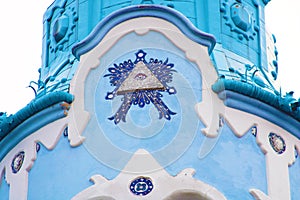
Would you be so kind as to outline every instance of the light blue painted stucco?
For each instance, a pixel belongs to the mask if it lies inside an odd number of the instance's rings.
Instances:
[[[300,192],[299,194],[300,188],[300,162],[298,154],[297,156],[294,164],[289,167],[289,171],[290,183],[291,187],[292,185],[291,190],[291,199],[294,200],[300,199]]]
[[[256,188],[267,193],[266,168],[265,159],[263,154],[256,142],[255,136],[249,131],[241,138],[236,137],[227,125],[225,123],[221,130],[220,135],[217,139],[208,139],[199,133],[189,148],[182,157],[181,157],[174,163],[166,168],[169,173],[176,175],[181,168],[188,168],[190,167],[196,169],[196,173],[194,177],[211,185],[212,185],[224,194],[228,200],[235,199],[239,199],[252,200],[253,198],[249,192],[249,189]],[[217,140],[216,142],[212,142],[211,151],[207,155],[203,157],[199,155],[201,148],[208,148],[204,145],[210,142],[206,140]]]
[[[194,177],[215,187],[225,195],[229,199],[242,199],[251,200],[254,198],[249,194],[249,189],[254,188],[260,189],[261,191],[266,192],[267,188],[264,156],[255,141],[256,137],[249,132],[241,138],[237,138],[225,124],[218,139],[216,144],[206,156],[201,158],[199,156],[200,149],[206,139],[199,131],[182,156],[177,160],[165,166],[168,173],[175,175],[185,168],[193,168],[197,171]],[[97,159],[94,153],[89,151],[85,144],[75,148],[70,147],[67,138],[62,136],[55,149],[50,151],[41,146],[38,154],[38,158],[35,163],[29,174],[29,188],[28,199],[69,199],[74,195],[93,184],[88,180],[92,175],[101,174],[109,180],[114,179],[119,173],[119,171],[107,166],[102,160]],[[169,140],[168,135],[164,135],[163,141]],[[144,146],[142,144],[135,144],[136,148]],[[160,164],[167,164],[160,159]],[[127,162],[130,157],[125,158]],[[102,144],[100,140],[98,145]],[[48,184],[53,182],[57,184]],[[72,181],[72,185],[68,184]],[[118,145],[116,141],[113,142]]]
[[[0,195],[1,199],[5,200],[9,199],[9,186],[6,181],[4,176],[3,175],[0,183]]]
[[[38,158],[35,162],[33,167],[30,171],[29,176],[28,195],[28,199],[43,199],[47,200],[60,199],[70,199],[80,191],[82,191],[93,184],[89,180],[92,175],[105,173],[106,177],[110,179],[114,178],[119,172],[107,167],[102,164],[87,152],[86,148],[82,145],[78,147],[74,148],[69,145],[68,137],[61,136],[61,137],[55,149],[50,151],[41,145],[39,152],[37,154]]]
[[[187,148],[197,132],[200,132],[199,121],[194,110],[194,105],[201,101],[202,85],[200,72],[198,68],[195,64],[186,61],[184,53],[176,47],[160,33],[153,31],[145,35],[139,36],[134,33],[129,34],[123,38],[110,50],[101,58],[100,66],[91,72],[86,80],[85,107],[87,111],[91,114],[90,120],[83,134],[86,138],[84,145],[99,159],[109,159],[102,152],[110,149],[109,157],[122,158],[117,165],[109,160],[107,164],[115,168],[121,169],[132,155],[136,151],[141,147],[152,153],[154,157],[164,165],[180,156],[180,154],[175,154],[172,156],[165,156],[170,152],[176,152],[177,145],[183,148]],[[166,92],[162,92],[162,101],[176,114],[172,116],[170,121],[163,119],[158,119],[159,114],[152,103],[141,108],[137,105],[132,105],[126,117],[126,122],[120,122],[117,127],[112,120],[107,119],[115,113],[122,103],[122,96],[118,97],[112,101],[105,100],[107,92],[112,91],[114,87],[110,85],[108,77],[103,76],[109,73],[108,69],[116,63],[118,64],[130,59],[134,62],[136,53],[142,43],[144,47],[143,51],[147,53],[145,60],[148,61],[152,58],[165,61],[167,58],[169,63],[174,63],[173,81],[168,84],[177,90],[176,94],[170,95]],[[101,141],[102,145],[96,145]],[[160,42],[153,43],[153,40]],[[135,41],[133,45],[130,41]],[[181,139],[186,137],[186,141]],[[117,59],[110,59],[117,57]]]

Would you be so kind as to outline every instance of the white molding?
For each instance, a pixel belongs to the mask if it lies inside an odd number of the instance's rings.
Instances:
[[[67,122],[66,117],[53,122],[41,128],[24,139],[9,152],[0,163],[0,172],[5,172],[0,174],[4,175],[5,173],[6,181],[10,185],[9,198],[11,200],[26,200],[28,191],[28,174],[33,165],[35,160],[37,156],[36,147],[36,143],[40,143],[44,145],[47,149],[51,150],[55,147],[58,142],[60,137],[64,130],[67,126]],[[25,155],[23,163],[20,169],[16,174],[12,172],[11,164],[14,157],[21,151],[25,151]]]
[[[231,129],[237,137],[243,137],[251,127],[256,126],[257,128],[256,141],[262,151],[265,155],[266,163],[266,168],[268,188],[268,195],[256,189],[250,189],[250,192],[256,199],[265,200],[271,199],[274,200],[290,199],[290,185],[289,174],[288,170],[289,166],[293,164],[295,160],[295,147],[299,147],[300,144],[299,139],[282,128],[264,119],[254,115],[238,110],[229,107],[223,106],[224,113],[215,112],[215,115],[222,115]],[[281,155],[275,152],[270,144],[268,137],[270,133],[275,133],[284,139],[286,146],[285,150]]]
[[[184,193],[188,191],[190,194],[194,194],[206,200],[226,200],[223,194],[213,187],[196,179],[193,178],[195,171],[194,169],[185,169],[174,177],[168,174],[151,155],[150,153],[145,150],[141,149],[136,152],[122,171],[114,180],[108,180],[100,175],[95,175],[91,177],[91,181],[93,181],[94,185],[77,194],[72,200],[103,199],[139,199],[142,197],[132,193],[129,188],[130,182],[136,178],[143,176],[150,177],[153,183],[153,190],[142,198],[145,199],[165,199],[167,200],[177,194]],[[147,169],[160,169],[155,171],[150,171]],[[130,173],[134,171],[137,173]]]
[[[211,91],[210,87],[217,78],[217,74],[209,58],[207,47],[201,45],[191,40],[187,37],[173,24],[165,20],[153,17],[139,17],[141,18],[132,19],[124,22],[118,25],[108,32],[101,42],[93,49],[80,57],[80,62],[75,75],[70,84],[70,93],[74,95],[75,99],[69,113],[70,120],[69,129],[69,137],[71,145],[74,146],[81,144],[84,140],[84,136],[81,136],[86,126],[89,121],[90,115],[84,108],[84,96],[85,92],[84,83],[90,71],[98,67],[104,54],[110,49],[123,37],[130,33],[134,32],[139,35],[144,35],[151,31],[159,32],[163,35],[185,54],[187,59],[196,64],[199,68],[202,74],[202,79],[203,91],[207,91],[208,93],[203,92],[203,101],[208,103],[212,95],[217,96],[216,94]],[[208,111],[208,115],[204,117],[204,124],[216,124],[215,127],[210,126],[214,131],[208,131],[204,129],[205,134],[213,137],[217,135],[218,125],[219,118],[209,114]],[[213,107],[213,103],[208,106]]]

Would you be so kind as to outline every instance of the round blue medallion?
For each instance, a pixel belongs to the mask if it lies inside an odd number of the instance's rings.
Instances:
[[[276,153],[281,154],[286,150],[286,145],[284,139],[280,136],[274,133],[270,133],[269,136],[269,141],[273,149]]]
[[[11,164],[12,171],[13,173],[17,173],[21,168],[23,164],[25,156],[25,152],[23,151],[20,152],[14,156],[14,157]]]
[[[130,187],[131,192],[136,195],[144,196],[151,192],[153,188],[153,185],[151,179],[148,177],[138,177],[131,182]]]

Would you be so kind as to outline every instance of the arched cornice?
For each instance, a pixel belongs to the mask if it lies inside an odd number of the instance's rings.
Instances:
[[[124,8],[112,13],[100,22],[98,24],[94,29],[89,36],[74,46],[72,50],[73,54],[79,59],[81,55],[87,52],[95,47],[113,27],[127,20],[142,17],[154,17],[163,19],[170,22],[178,27],[187,37],[195,42],[205,46],[208,48],[208,51],[210,54],[216,43],[215,37],[211,35],[203,32],[198,29],[183,15],[179,12],[173,9],[169,8],[165,6],[153,5],[139,5],[137,6],[132,6]]]

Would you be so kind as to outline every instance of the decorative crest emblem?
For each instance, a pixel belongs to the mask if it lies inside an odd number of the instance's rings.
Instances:
[[[286,150],[286,145],[284,139],[280,136],[274,133],[270,133],[268,137],[269,137],[269,141],[273,149],[276,153],[281,154]]]
[[[167,85],[168,83],[172,82],[172,77],[174,70],[173,71],[174,64],[168,62],[168,58],[164,62],[160,60],[151,58],[149,63],[145,59],[146,53],[140,49],[136,54],[136,59],[133,63],[130,59],[118,65],[116,64],[107,70],[111,73],[104,75],[104,77],[109,77],[111,85],[116,87],[112,92],[108,92],[106,96],[106,100],[111,100],[118,95],[123,95],[122,103],[116,113],[108,119],[113,120],[116,125],[121,121],[126,122],[126,115],[132,105],[137,105],[142,108],[151,102],[159,112],[159,119],[164,118],[170,121],[171,115],[175,115],[176,113],[171,111],[163,101],[161,92],[167,92],[171,95],[176,93],[176,89]]]
[[[18,173],[22,166],[25,158],[25,153],[26,152],[22,151],[20,152],[14,156],[14,157],[11,164],[12,171],[14,174]]]

